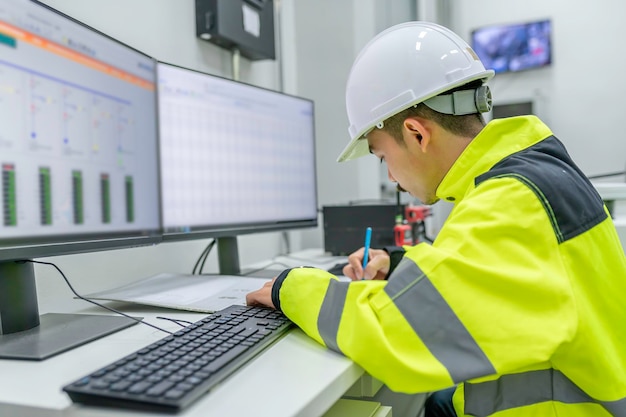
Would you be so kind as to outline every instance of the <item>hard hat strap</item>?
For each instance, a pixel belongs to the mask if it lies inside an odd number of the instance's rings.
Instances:
[[[491,93],[488,86],[484,85],[474,89],[458,91],[448,94],[444,94],[433,97],[423,102],[431,109],[441,113],[455,115],[464,115],[478,113],[482,113],[490,111],[492,106]]]

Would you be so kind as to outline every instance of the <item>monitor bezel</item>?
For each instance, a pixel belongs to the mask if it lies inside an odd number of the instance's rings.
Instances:
[[[218,79],[252,88],[302,100],[310,103],[312,113],[313,161],[313,176],[315,200],[315,216],[310,218],[270,221],[199,225],[190,226],[188,230],[168,230],[163,219],[164,211],[161,206],[162,242],[169,242],[185,241],[212,238],[229,238],[244,235],[268,232],[276,232],[307,228],[316,228],[319,224],[319,198],[317,176],[316,132],[315,119],[315,103],[312,99],[283,92],[228,78],[164,61],[157,60],[157,106],[161,103],[158,92],[159,70],[163,65],[188,71],[208,77]],[[163,173],[160,168],[160,182],[163,183]],[[157,112],[157,120],[160,116],[160,111]],[[161,136],[159,131],[159,141],[161,141]]]
[[[3,238],[0,242],[0,261],[7,261],[76,254],[83,253],[155,245],[162,241],[163,232],[161,218],[161,206],[157,204],[157,211],[158,224],[153,228],[149,228],[124,231],[111,231],[45,235],[37,236],[33,235],[13,238]],[[158,162],[160,157],[158,122],[158,102],[156,78],[156,70],[157,60],[153,57],[62,12],[38,0],[28,0],[32,3],[83,27],[88,30],[138,54],[153,62],[155,81],[154,103],[156,152],[156,183],[157,202],[161,202],[160,166]]]

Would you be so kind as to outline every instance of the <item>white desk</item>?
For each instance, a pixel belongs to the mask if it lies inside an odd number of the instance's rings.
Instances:
[[[253,415],[257,417],[320,416],[338,400],[365,372],[350,360],[319,345],[296,328],[212,391],[178,415],[186,417],[199,416],[224,416],[233,417]],[[117,417],[136,416],[137,412],[74,405],[66,394],[61,391],[62,386],[166,336],[166,334],[147,326],[138,324],[96,341],[40,362],[0,360],[0,416],[38,417],[43,416]],[[179,330],[179,326],[166,320],[158,320],[155,316],[164,316],[192,321],[198,321],[205,314],[185,312],[118,303],[107,303],[132,315],[145,317],[146,321],[171,331]],[[78,299],[59,300],[59,305],[47,309],[51,312],[77,312],[89,314],[108,314]],[[142,416],[154,416],[163,414],[141,413]]]

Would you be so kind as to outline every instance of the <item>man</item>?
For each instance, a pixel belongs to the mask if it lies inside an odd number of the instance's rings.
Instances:
[[[432,245],[423,243],[410,247],[371,251],[368,266],[362,271],[363,248],[350,256],[344,273],[356,281],[342,283],[326,271],[310,268],[288,269],[261,289],[248,295],[247,302],[278,308],[315,340],[349,357],[394,391],[413,393],[437,391],[444,399],[438,410],[428,409],[430,415],[515,416],[626,416],[626,259],[614,226],[602,200],[550,129],[534,116],[495,120],[485,126],[481,113],[490,109],[490,94],[485,82],[493,76],[459,36],[433,23],[413,22],[394,26],[375,37],[356,58],[347,83],[346,101],[352,139],[339,158],[340,162],[371,153],[387,164],[390,180],[428,205],[444,198],[455,206]],[[452,403],[446,406],[445,393],[453,394]]]

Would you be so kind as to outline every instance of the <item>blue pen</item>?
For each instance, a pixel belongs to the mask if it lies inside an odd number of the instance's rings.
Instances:
[[[371,227],[367,227],[365,237],[364,251],[363,262],[362,267],[363,265],[363,270],[364,270],[368,262],[368,257],[370,248],[371,240],[372,229]],[[360,279],[365,279],[364,276]]]

